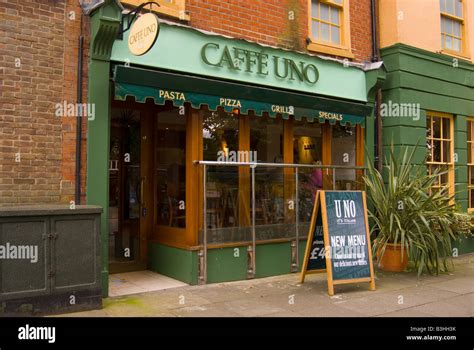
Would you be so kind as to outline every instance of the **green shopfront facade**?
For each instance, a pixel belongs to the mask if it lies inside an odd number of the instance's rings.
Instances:
[[[382,121],[383,125],[383,146],[385,151],[393,144],[397,153],[404,146],[418,146],[415,160],[417,164],[426,166],[428,171],[433,168],[440,167],[449,171],[447,175],[440,178],[437,186],[449,186],[451,194],[455,195],[455,202],[462,211],[472,211],[474,207],[474,174],[472,166],[474,159],[474,122],[474,65],[470,62],[448,56],[430,52],[402,44],[397,44],[380,50],[387,72],[387,79],[383,87]],[[474,241],[468,238],[459,245],[459,254],[474,251]]]
[[[142,56],[133,56],[127,47],[128,32],[118,39],[122,10],[113,2],[109,2],[92,14],[91,58],[89,72],[89,102],[96,105],[96,118],[88,123],[87,202],[105,207],[102,220],[103,288],[108,291],[108,273],[117,269],[146,268],[191,284],[208,283],[263,277],[293,272],[299,270],[314,194],[317,189],[359,189],[367,150],[373,151],[373,105],[375,94],[386,76],[378,64],[365,69],[340,62],[221,36],[170,23],[161,22],[158,37],[152,48]]]

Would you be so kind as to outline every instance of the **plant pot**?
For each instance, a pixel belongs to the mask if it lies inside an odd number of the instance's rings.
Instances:
[[[403,261],[402,259],[401,248],[401,244],[396,244],[388,243],[385,250],[384,255],[380,258],[381,252],[380,248],[377,253],[377,258],[379,262],[378,266],[382,271],[397,272],[403,272],[407,266],[408,262],[408,254],[406,249],[404,249],[403,254]]]

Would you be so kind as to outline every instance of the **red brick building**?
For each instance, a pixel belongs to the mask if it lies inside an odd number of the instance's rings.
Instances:
[[[0,53],[2,76],[0,143],[0,205],[67,202],[74,200],[76,155],[76,118],[55,118],[55,105],[64,101],[77,102],[78,49],[80,34],[84,36],[83,93],[85,103],[87,96],[87,77],[89,42],[89,18],[84,16],[77,0],[62,1],[25,1],[5,0],[0,3],[1,28]],[[237,38],[242,38],[263,44],[282,47],[299,51],[308,51],[306,40],[309,32],[308,19],[310,9],[306,0],[246,1],[242,0],[214,1],[186,0],[184,9],[190,20],[182,21],[175,17],[159,13],[160,17],[184,23],[193,27]],[[371,0],[362,0],[349,3],[351,48],[355,62],[370,61],[372,56],[371,37]],[[81,186],[82,201],[85,200],[85,172],[87,123],[83,122]],[[132,4],[141,1],[123,1]]]
[[[77,202],[101,205],[105,209],[102,221],[103,255],[123,254],[117,247],[134,250],[136,264],[128,269],[146,267],[190,283],[246,278],[246,271],[255,271],[255,258],[243,253],[237,270],[228,272],[215,265],[207,278],[204,272],[208,263],[202,261],[202,171],[193,161],[208,161],[204,152],[219,144],[226,155],[232,142],[236,143],[236,150],[250,151],[256,146],[268,163],[325,164],[328,168],[323,187],[357,188],[359,176],[355,168],[364,164],[364,144],[372,150],[374,134],[373,108],[375,91],[383,80],[372,35],[372,0],[276,0],[260,1],[238,0],[158,0],[159,5],[146,5],[141,13],[153,12],[160,20],[156,43],[143,55],[132,55],[125,46],[131,30],[125,30],[129,11],[145,2],[137,0],[80,1],[85,7],[94,3],[99,5],[85,16],[78,0],[0,1],[0,67],[2,76],[0,104],[0,206]],[[244,170],[238,170],[238,189],[220,192],[211,222],[215,220],[217,260],[226,258],[221,253],[236,246],[248,247],[248,239],[221,240],[219,231],[250,226],[249,201],[250,186]],[[257,198],[256,224],[292,225],[299,220],[285,209],[275,215],[282,202],[294,200],[294,169],[281,170],[282,183],[266,189],[268,198]],[[137,128],[141,140],[153,139],[153,147],[141,151],[139,160],[129,166],[121,160],[124,147],[133,147],[127,140],[132,138],[118,121],[124,112],[131,109],[142,115],[156,113],[162,115]],[[268,269],[260,267],[258,277],[298,269],[299,237],[287,232],[263,238],[253,237],[253,244],[277,240],[289,264]],[[204,126],[221,113],[228,117],[239,116],[237,123],[218,132],[219,140],[207,135]],[[96,115],[88,120],[64,109],[84,103],[94,106]],[[334,165],[351,165],[350,175],[332,175]],[[187,141],[177,146],[155,144],[160,137]],[[154,173],[165,154],[175,154],[175,160],[166,160],[162,176]],[[252,131],[268,130],[266,146],[258,143]],[[184,124],[174,125],[170,113],[187,116]],[[171,267],[175,259],[189,259],[186,268]],[[232,129],[240,131],[237,139],[222,139]],[[128,176],[115,178],[110,174],[126,168]],[[267,208],[264,203],[276,196],[282,201]],[[107,278],[109,258],[104,256],[103,278]],[[223,91],[227,91],[224,99],[203,103],[212,100]],[[113,187],[122,182],[127,184],[115,194]],[[112,204],[115,197],[122,199],[115,210]],[[171,123],[161,127],[155,124],[167,119]],[[136,219],[118,217],[125,211]],[[121,234],[125,220],[128,239]],[[120,158],[113,159],[115,148],[119,149]],[[136,117],[128,114],[129,128]],[[259,115],[270,124],[260,125]],[[174,139],[166,133],[169,129],[174,131]],[[224,183],[217,181],[217,186],[219,192]],[[134,176],[133,165],[140,169]],[[163,86],[153,86],[161,79]],[[266,251],[262,257],[274,254]],[[235,66],[229,60],[232,54]]]

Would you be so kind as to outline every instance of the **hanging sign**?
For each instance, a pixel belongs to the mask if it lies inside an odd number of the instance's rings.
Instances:
[[[316,195],[301,275],[301,282],[304,283],[305,274],[327,272],[328,286],[328,295],[334,295],[334,285],[349,283],[370,282],[370,290],[375,290],[375,284],[372,260],[372,255],[368,225],[365,191],[318,191]]]
[[[151,13],[146,13],[138,18],[132,25],[128,39],[128,46],[131,53],[137,56],[141,56],[150,50],[153,46],[155,42],[158,35],[159,29],[159,25],[158,18],[155,14]]]

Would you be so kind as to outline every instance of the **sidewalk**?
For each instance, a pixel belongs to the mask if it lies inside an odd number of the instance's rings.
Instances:
[[[303,316],[347,317],[354,316],[445,317],[462,316],[474,316],[474,253],[455,259],[455,268],[453,272],[437,276],[425,275],[418,279],[416,273],[388,273],[376,271],[376,291],[368,291],[368,283],[335,286],[336,295],[332,297],[327,296],[326,274],[308,275],[304,284],[299,284],[299,274],[293,274],[260,279],[214,284],[202,286],[188,286],[158,291],[104,299],[103,310],[98,310],[61,315],[77,317],[90,316],[137,316],[176,317],[255,316],[259,317],[286,316],[292,317]]]

